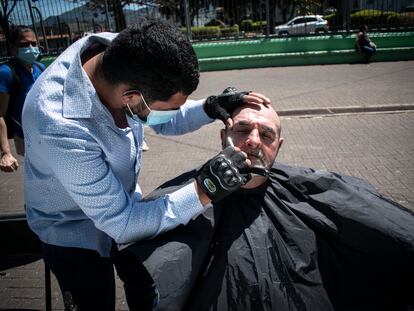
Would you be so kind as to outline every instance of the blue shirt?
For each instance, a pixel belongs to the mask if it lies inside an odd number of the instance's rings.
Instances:
[[[7,112],[14,121],[13,133],[23,138],[23,131],[21,127],[22,111],[25,99],[34,82],[39,76],[45,68],[43,64],[39,63],[32,66],[32,72],[29,71],[16,60],[12,59],[10,61],[13,65],[20,82],[18,92],[12,95],[13,73],[9,65],[3,64],[0,65],[0,93],[3,93],[11,95],[9,99],[9,104]]]
[[[81,39],[73,44],[53,62],[36,82],[28,95],[23,112],[23,125],[26,149],[24,170],[25,196],[27,219],[32,230],[46,243],[60,246],[77,247],[96,250],[103,256],[109,256],[112,239],[119,243],[126,243],[149,238],[187,222],[204,211],[193,184],[186,186],[171,194],[153,201],[143,202],[140,187],[136,184],[141,165],[143,134],[143,124],[128,117],[128,128],[122,129],[117,127],[112,116],[106,107],[101,103],[92,84],[81,65],[80,54],[90,45],[97,42],[108,45],[116,34],[103,33]],[[197,129],[205,124],[213,121],[205,113],[202,107],[204,100],[199,101],[187,101],[175,118],[171,122],[153,127],[158,133],[173,135],[186,133]]]

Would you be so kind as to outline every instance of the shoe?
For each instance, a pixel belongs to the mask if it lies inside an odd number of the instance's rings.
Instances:
[[[144,152],[149,150],[149,146],[147,144],[145,140],[143,140],[143,144],[142,149]]]

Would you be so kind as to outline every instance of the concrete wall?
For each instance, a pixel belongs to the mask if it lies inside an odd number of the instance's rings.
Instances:
[[[275,38],[267,39],[193,44],[199,58],[200,66],[202,71],[234,69],[281,66],[324,64],[357,63],[362,61],[363,57],[354,50],[355,34],[340,34],[338,35],[330,35],[303,37]],[[376,43],[378,50],[370,61],[393,61],[414,59],[414,32],[396,33],[371,33],[370,38]]]
[[[280,66],[355,63],[362,61],[362,56],[354,50],[355,34],[338,34],[336,35],[326,35],[302,37],[297,37],[262,39],[204,43],[197,43],[193,45],[199,59],[201,71],[223,70]],[[370,33],[370,38],[376,43],[378,50],[370,61],[397,61],[414,59],[414,32],[397,32],[393,33]],[[43,57],[42,62],[49,65],[56,57]]]

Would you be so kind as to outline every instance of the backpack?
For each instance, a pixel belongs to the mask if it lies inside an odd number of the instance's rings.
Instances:
[[[10,69],[12,73],[12,81],[11,85],[10,98],[14,97],[18,97],[17,96],[20,90],[21,84],[20,78],[17,73],[12,62],[10,60],[6,62],[5,61],[4,65],[7,65]],[[7,138],[11,140],[14,136],[14,131],[15,123],[11,117],[10,114],[10,101],[5,115],[4,118],[7,128]],[[36,62],[32,65],[36,67],[42,72],[44,71],[44,68],[38,63]]]

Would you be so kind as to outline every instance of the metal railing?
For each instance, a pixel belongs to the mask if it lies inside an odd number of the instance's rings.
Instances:
[[[86,34],[104,31],[118,32],[143,18],[159,18],[166,19],[180,27],[193,41],[208,40],[239,39],[257,37],[304,35],[314,35],[330,32],[348,32],[355,31],[359,25],[365,24],[373,31],[401,31],[414,29],[414,0],[363,0],[343,1],[305,0],[301,1],[251,0],[143,0],[139,1],[107,0],[0,0],[2,7],[0,37],[0,57],[9,56],[6,41],[10,25],[26,24],[34,28],[37,37],[46,54],[58,54],[74,41]],[[320,15],[324,20],[315,20],[299,18],[308,15]]]

